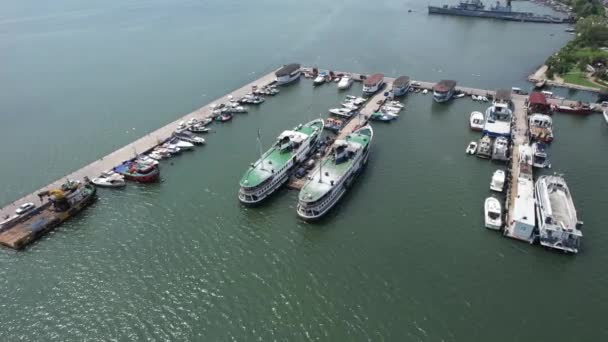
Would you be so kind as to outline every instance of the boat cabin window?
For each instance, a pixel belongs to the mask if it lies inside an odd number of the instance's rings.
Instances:
[[[500,216],[500,214],[495,212],[489,212],[488,215],[490,218],[494,220],[499,218]]]

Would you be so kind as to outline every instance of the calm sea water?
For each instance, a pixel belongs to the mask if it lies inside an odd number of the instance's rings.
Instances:
[[[607,285],[608,235],[603,228],[608,188],[604,178],[608,148],[608,129],[599,115],[583,118],[564,115],[555,116],[556,141],[551,148],[553,171],[565,173],[585,228],[582,252],[573,258],[510,240],[483,228],[482,208],[493,170],[504,167],[464,155],[466,144],[479,136],[467,130],[468,114],[486,106],[463,99],[446,106],[434,104],[429,96],[413,95],[405,100],[407,108],[397,123],[373,126],[376,134],[370,163],[354,187],[328,217],[315,225],[301,222],[295,215],[297,192],[281,190],[259,209],[242,208],[236,198],[239,178],[249,163],[256,159],[255,136],[260,127],[266,147],[283,130],[319,116],[343,98],[333,84],[315,88],[305,79],[229,124],[215,126],[206,146],[162,164],[163,183],[148,186],[130,185],[123,191],[100,191],[98,203],[22,253],[0,248],[0,318],[3,340],[151,340],[412,341],[599,341],[608,338],[603,315],[608,309]],[[525,77],[570,38],[563,27],[427,16],[425,3],[410,1],[194,1],[6,1],[0,5],[0,147],[2,159],[0,203],[7,203],[230,91],[287,61],[345,70],[403,75],[426,80],[454,78],[464,85],[489,88],[519,86],[527,88]],[[528,3],[517,3],[518,8],[546,11]],[[361,89],[356,84],[350,92],[356,95]]]

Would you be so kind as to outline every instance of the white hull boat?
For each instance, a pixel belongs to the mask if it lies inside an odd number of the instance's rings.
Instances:
[[[478,131],[482,131],[485,123],[484,114],[478,111],[473,111],[470,115],[470,126],[471,130]]]
[[[338,89],[343,90],[349,89],[351,86],[353,82],[352,76],[346,75],[342,77],[338,83]]]
[[[103,174],[102,177],[93,178],[91,181],[94,185],[99,187],[114,188],[118,188],[126,186],[126,181],[125,183],[124,177],[118,174],[113,174],[104,178]]]
[[[470,142],[466,149],[466,153],[472,155],[474,155],[476,153],[477,149],[477,142],[471,141],[473,142]]]
[[[502,215],[502,211],[501,206],[499,200],[493,197],[488,197],[485,201],[484,205],[485,223],[485,228],[496,230],[500,230],[502,226],[502,221],[501,217]]]
[[[605,121],[608,125],[608,110],[604,110],[603,112],[603,116],[605,120]]]
[[[497,192],[502,192],[504,188],[505,178],[505,172],[502,170],[496,170],[493,175],[491,180],[490,189]]]
[[[354,113],[355,112],[351,109],[345,108],[335,108],[329,110],[330,113],[338,116],[349,117],[353,115]]]

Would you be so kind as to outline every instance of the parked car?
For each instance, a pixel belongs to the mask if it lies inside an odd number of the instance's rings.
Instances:
[[[36,207],[34,203],[28,202],[30,203],[27,203],[23,204],[17,208],[15,212],[16,212],[17,215],[21,215],[35,208]]]

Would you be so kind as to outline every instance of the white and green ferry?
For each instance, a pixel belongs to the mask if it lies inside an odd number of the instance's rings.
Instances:
[[[305,124],[297,126],[292,130],[287,130],[281,133],[277,140],[269,150],[262,154],[259,160],[252,164],[240,180],[239,200],[245,204],[257,204],[267,197],[288,180],[291,172],[295,165],[305,160],[314,149],[319,140],[324,127],[324,121],[321,119],[317,119]]]
[[[332,208],[343,195],[367,162],[369,156],[373,134],[371,126],[367,125],[347,135],[345,139],[336,140],[333,145],[330,154],[321,161],[318,167],[303,186],[299,194],[299,202],[297,206],[297,212],[300,217],[306,220],[314,220],[320,218]]]

